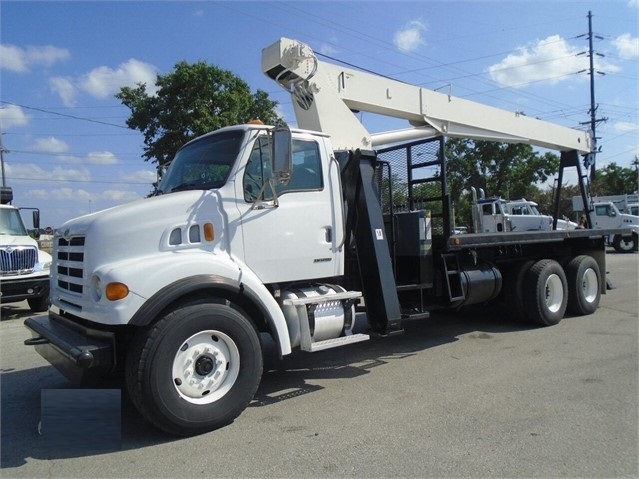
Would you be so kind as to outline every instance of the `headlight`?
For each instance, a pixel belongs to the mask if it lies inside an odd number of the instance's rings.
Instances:
[[[90,285],[90,289],[93,300],[97,302],[101,299],[103,294],[103,290],[101,280],[99,276],[95,275],[91,277]]]
[[[51,261],[46,261],[48,262],[36,263],[36,264],[34,268],[34,272],[49,271],[52,263]]]

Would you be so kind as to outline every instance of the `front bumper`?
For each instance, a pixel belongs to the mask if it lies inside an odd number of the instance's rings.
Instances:
[[[50,311],[48,317],[43,316],[28,318],[24,324],[31,331],[32,337],[24,341],[25,345],[34,346],[37,352],[57,369],[74,384],[81,385],[94,378],[105,375],[113,371],[116,365],[115,354],[115,333],[94,329],[79,324]]]
[[[49,284],[50,286],[49,275],[45,277],[35,278],[5,279],[0,279],[0,302],[5,303],[16,302],[31,298],[37,298],[49,295]]]

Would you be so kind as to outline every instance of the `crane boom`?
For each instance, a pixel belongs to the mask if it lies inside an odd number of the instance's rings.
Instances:
[[[370,149],[383,144],[441,135],[513,143],[526,143],[555,150],[587,153],[591,152],[591,136],[589,132],[580,131],[513,112],[485,105],[405,83],[379,75],[347,68],[320,61],[309,46],[295,40],[282,38],[262,51],[262,71],[292,94],[298,128],[321,131],[330,135],[335,149]],[[363,111],[408,120],[412,128],[371,135],[353,112]]]

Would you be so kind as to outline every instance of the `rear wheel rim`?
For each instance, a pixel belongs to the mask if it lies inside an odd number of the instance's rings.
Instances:
[[[209,404],[218,400],[230,391],[238,377],[240,368],[240,355],[238,347],[231,337],[219,331],[213,330],[207,330],[196,333],[183,342],[174,357],[172,371],[172,380],[178,394],[187,401],[196,404]]]
[[[599,286],[596,272],[592,268],[588,268],[583,275],[581,287],[582,287],[583,296],[586,302],[590,303],[594,302],[597,296]]]
[[[547,309],[553,313],[555,313],[559,311],[562,305],[564,296],[564,288],[560,277],[556,274],[550,274],[545,283],[545,302]]]

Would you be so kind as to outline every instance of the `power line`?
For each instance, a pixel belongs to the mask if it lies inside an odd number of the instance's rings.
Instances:
[[[62,117],[95,123],[124,129],[129,130],[128,126],[124,126],[99,120],[88,118],[67,114],[57,112],[40,108],[28,106],[12,102],[0,100],[0,103],[15,106],[29,110],[37,111]]]

